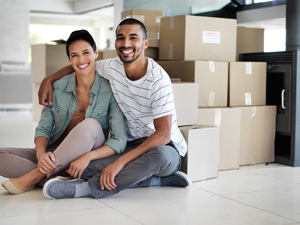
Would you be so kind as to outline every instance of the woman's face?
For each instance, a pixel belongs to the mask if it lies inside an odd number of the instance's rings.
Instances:
[[[83,40],[77,40],[72,43],[69,47],[69,61],[72,65],[77,75],[81,75],[86,76],[90,74],[95,74],[95,67],[94,63],[98,55],[98,51],[94,52],[94,51],[91,45],[87,42]]]

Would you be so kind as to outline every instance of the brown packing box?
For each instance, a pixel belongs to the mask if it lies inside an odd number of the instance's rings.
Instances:
[[[266,74],[267,76],[266,67],[266,62],[230,62],[229,67],[229,106],[240,106],[259,105],[261,106],[266,105]]]
[[[219,129],[218,127],[202,125],[198,125],[192,126],[179,127],[186,141],[188,146],[188,150],[186,155],[182,159],[181,167],[181,171],[185,172],[189,176],[193,182],[195,181],[199,181],[217,177],[218,176],[219,162],[220,158],[219,139]]]
[[[99,60],[114,58],[118,56],[116,51],[114,48],[113,50],[109,50],[99,51],[99,54],[96,60],[96,61]],[[156,60],[158,59],[158,55],[159,53],[158,48],[152,47],[150,47],[145,50],[145,56],[154,59],[152,60]]]
[[[193,125],[197,124],[198,114],[198,108],[197,104],[198,100],[197,96],[198,96],[199,85],[196,83],[172,83],[173,92],[175,101],[175,106],[177,117],[177,125],[180,126]]]
[[[38,94],[39,86],[40,88],[40,83],[32,83],[32,109],[33,121],[38,122],[39,122],[41,114],[43,107],[43,106],[39,104]]]
[[[160,27],[159,60],[206,60],[227,62],[228,61],[236,61],[236,19],[224,19],[209,17],[194,16],[182,15],[183,16],[165,17],[162,18]]]
[[[160,27],[158,26],[146,26],[147,33],[147,37],[149,40],[149,47],[159,47],[159,35]]]
[[[253,28],[241,27],[237,27],[237,43],[236,60],[239,61],[239,53],[243,53],[264,52],[264,29],[262,28]]]
[[[96,61],[105,59],[114,58],[118,56],[115,49],[111,49],[113,50],[106,50],[98,51],[98,56],[96,60]]]
[[[240,139],[241,123],[241,108],[198,108],[198,124],[216,126],[220,127],[220,161],[219,170],[235,169],[239,168]]]
[[[159,48],[153,47],[148,47],[145,51],[145,56],[149,58],[152,58],[154,60],[158,60],[159,54]]]
[[[274,146],[275,142],[276,122],[276,106],[258,106],[256,107],[240,107],[241,111],[241,132],[240,155],[240,165],[246,165],[253,164],[274,162]]]
[[[122,20],[128,18],[132,18],[136,19],[140,21],[145,25],[150,26],[155,26],[160,25],[162,15],[162,11],[160,10],[148,10],[134,9],[130,9],[132,10],[123,11],[121,14],[121,16]]]
[[[198,107],[218,107],[227,106],[227,102],[228,98],[227,94],[228,92],[228,62],[200,61],[157,61],[169,75],[172,78],[180,78],[184,82],[194,82],[199,84]]]
[[[36,45],[31,45],[32,53],[31,78],[31,82],[34,83],[41,83],[44,78],[52,74],[58,70],[70,64],[66,53],[66,45],[62,44],[55,45],[43,44],[40,44]]]

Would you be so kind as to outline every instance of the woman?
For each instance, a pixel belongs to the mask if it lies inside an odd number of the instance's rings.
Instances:
[[[35,149],[9,148],[0,148],[0,175],[9,178],[13,178],[2,183],[3,187],[9,192],[13,194],[19,194],[31,190],[38,183],[42,185],[48,178],[55,175],[59,172],[67,172],[72,178],[80,178],[90,161],[110,156],[122,152],[125,148],[127,140],[126,127],[123,115],[118,106],[114,98],[108,81],[96,75],[94,63],[98,55],[95,42],[90,34],[85,30],[73,31],[67,41],[66,48],[67,56],[76,73],[67,76],[53,83],[53,104],[43,108],[41,118],[35,132]],[[111,138],[107,139],[109,130]]]

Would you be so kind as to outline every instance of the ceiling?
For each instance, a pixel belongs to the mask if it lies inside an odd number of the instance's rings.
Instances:
[[[89,23],[93,23],[93,27],[102,26],[113,26],[114,14],[114,9],[113,4],[115,0],[29,0],[30,18],[31,23],[40,24],[79,25],[89,26]],[[239,20],[241,25],[251,27],[261,27],[267,29],[285,29],[285,17],[284,13],[285,9],[282,9],[277,11],[279,12],[280,16],[276,17],[278,13],[272,11],[269,13],[257,13],[257,15],[272,15],[272,18],[260,18],[256,21],[254,17],[251,12],[249,17],[254,18],[247,21],[243,21]],[[207,11],[216,10],[216,6],[221,7],[220,4],[224,5],[231,0],[189,0],[188,2],[201,6],[202,10],[204,9]],[[177,4],[187,2],[184,0],[158,0],[161,1],[165,1],[165,4],[173,4],[176,2]],[[142,4],[143,1],[136,1],[132,0],[132,4]]]

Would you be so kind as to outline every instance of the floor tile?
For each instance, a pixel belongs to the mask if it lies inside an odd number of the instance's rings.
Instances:
[[[193,183],[193,187],[195,187],[217,194],[224,195],[222,194],[242,193],[271,190],[291,188],[295,188],[300,187],[299,184],[294,183],[277,179],[248,171],[242,170],[234,170],[230,171],[219,171],[218,178],[199,182]]]
[[[0,176],[0,184],[5,181],[9,179],[7,178],[3,178],[5,177]],[[0,186],[0,190],[4,190],[4,188],[1,184]]]
[[[213,225],[242,225],[259,224],[263,225],[282,224],[287,224],[295,222],[291,220],[239,203],[220,196],[212,196],[214,197],[190,198],[183,202],[165,201],[163,200],[155,202],[146,200],[142,203],[138,203],[114,207],[115,209],[135,219],[143,224],[148,225],[156,224],[168,225],[168,224],[172,225],[176,224],[181,225],[190,224]]]
[[[0,112],[0,138],[1,136],[0,143],[0,147],[34,147],[34,131],[37,123],[32,121],[32,112],[28,111],[23,111],[19,112]]]
[[[45,197],[42,193],[42,188],[36,188],[29,192],[18,195],[13,195],[9,194],[6,190],[0,190],[0,222],[3,217],[8,217],[25,215],[46,213],[61,212],[66,212],[68,211],[79,210],[97,208],[107,208],[108,206],[92,198],[83,198],[69,199],[51,200]]]
[[[0,219],[0,225],[61,225],[97,225],[101,224],[106,225],[139,225],[142,224],[113,209],[109,208],[97,208],[95,209],[76,210],[68,211],[63,211],[52,213],[43,213],[32,215],[18,216],[6,217]]]
[[[263,175],[275,178],[282,180],[296,183],[300,184],[300,167],[281,167],[279,168],[268,169],[262,170],[249,170],[249,171]]]
[[[168,201],[175,202],[185,202],[192,198],[198,198],[205,197],[214,196],[214,194],[192,187],[183,188],[171,187],[152,187],[148,188],[138,188],[125,190],[121,192],[116,195],[108,197],[98,200],[112,207],[119,206],[125,206],[133,204],[138,204],[136,203],[144,204],[145,201],[152,202]]]
[[[300,188],[296,188],[292,189],[278,190],[259,192],[256,192],[244,194],[240,194],[224,195],[229,198],[237,201],[257,208],[274,214],[300,222],[300,212],[299,214],[300,206]]]
[[[239,170],[251,170],[249,171],[258,170],[270,169],[279,168],[286,168],[290,167],[285,165],[274,163],[269,163],[267,164],[258,164],[245,166],[241,166],[240,165]]]

